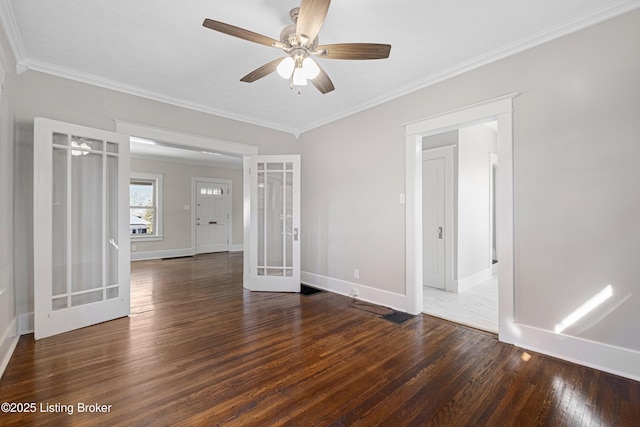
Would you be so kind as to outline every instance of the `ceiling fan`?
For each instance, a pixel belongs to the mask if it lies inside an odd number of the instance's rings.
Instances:
[[[391,46],[387,44],[359,43],[351,43],[318,45],[318,34],[325,20],[331,0],[302,0],[299,8],[292,9],[290,14],[293,24],[286,27],[281,31],[280,41],[242,28],[209,19],[204,20],[203,26],[216,31],[253,42],[281,49],[287,54],[284,58],[280,57],[260,67],[243,77],[241,81],[251,83],[276,71],[284,78],[289,79],[291,83],[291,88],[297,87],[300,94],[300,86],[306,86],[308,79],[323,94],[335,90],[334,86],[330,78],[318,63],[310,57],[314,55],[320,58],[335,59],[365,60],[370,59],[384,59],[389,57]]]

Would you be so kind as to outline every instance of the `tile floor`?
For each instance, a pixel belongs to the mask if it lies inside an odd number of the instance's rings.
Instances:
[[[497,274],[490,279],[460,294],[452,293],[429,287],[424,287],[423,308],[424,313],[490,332],[498,333],[498,285]]]

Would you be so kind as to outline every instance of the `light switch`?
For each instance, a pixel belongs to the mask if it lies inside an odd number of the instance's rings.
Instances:
[[[405,193],[401,193],[399,197],[399,202],[401,205],[405,205],[406,203],[406,195]]]

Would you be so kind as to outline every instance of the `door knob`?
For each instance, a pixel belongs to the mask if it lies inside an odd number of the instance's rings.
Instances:
[[[443,228],[444,227],[440,226],[438,228],[438,239],[443,239]]]

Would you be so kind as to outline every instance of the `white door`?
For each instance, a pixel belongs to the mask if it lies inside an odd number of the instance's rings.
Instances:
[[[37,339],[129,315],[130,310],[129,217],[129,137],[119,134],[36,117],[34,133],[34,332]]]
[[[423,232],[423,285],[450,291],[456,291],[453,273],[453,195],[454,183],[453,174],[454,146],[447,146],[423,151],[422,185],[423,189]]]
[[[221,252],[228,250],[228,225],[229,215],[227,206],[229,192],[228,185],[210,182],[197,181],[196,186],[196,254],[202,253]]]
[[[445,159],[441,157],[432,158],[426,150],[423,155],[423,275],[424,285],[445,290],[445,242],[444,238],[445,200],[445,188],[444,184],[445,174]]]
[[[300,155],[286,155],[284,156],[256,156],[251,158],[250,167],[250,251],[249,281],[245,280],[245,288],[256,291],[300,292]]]

